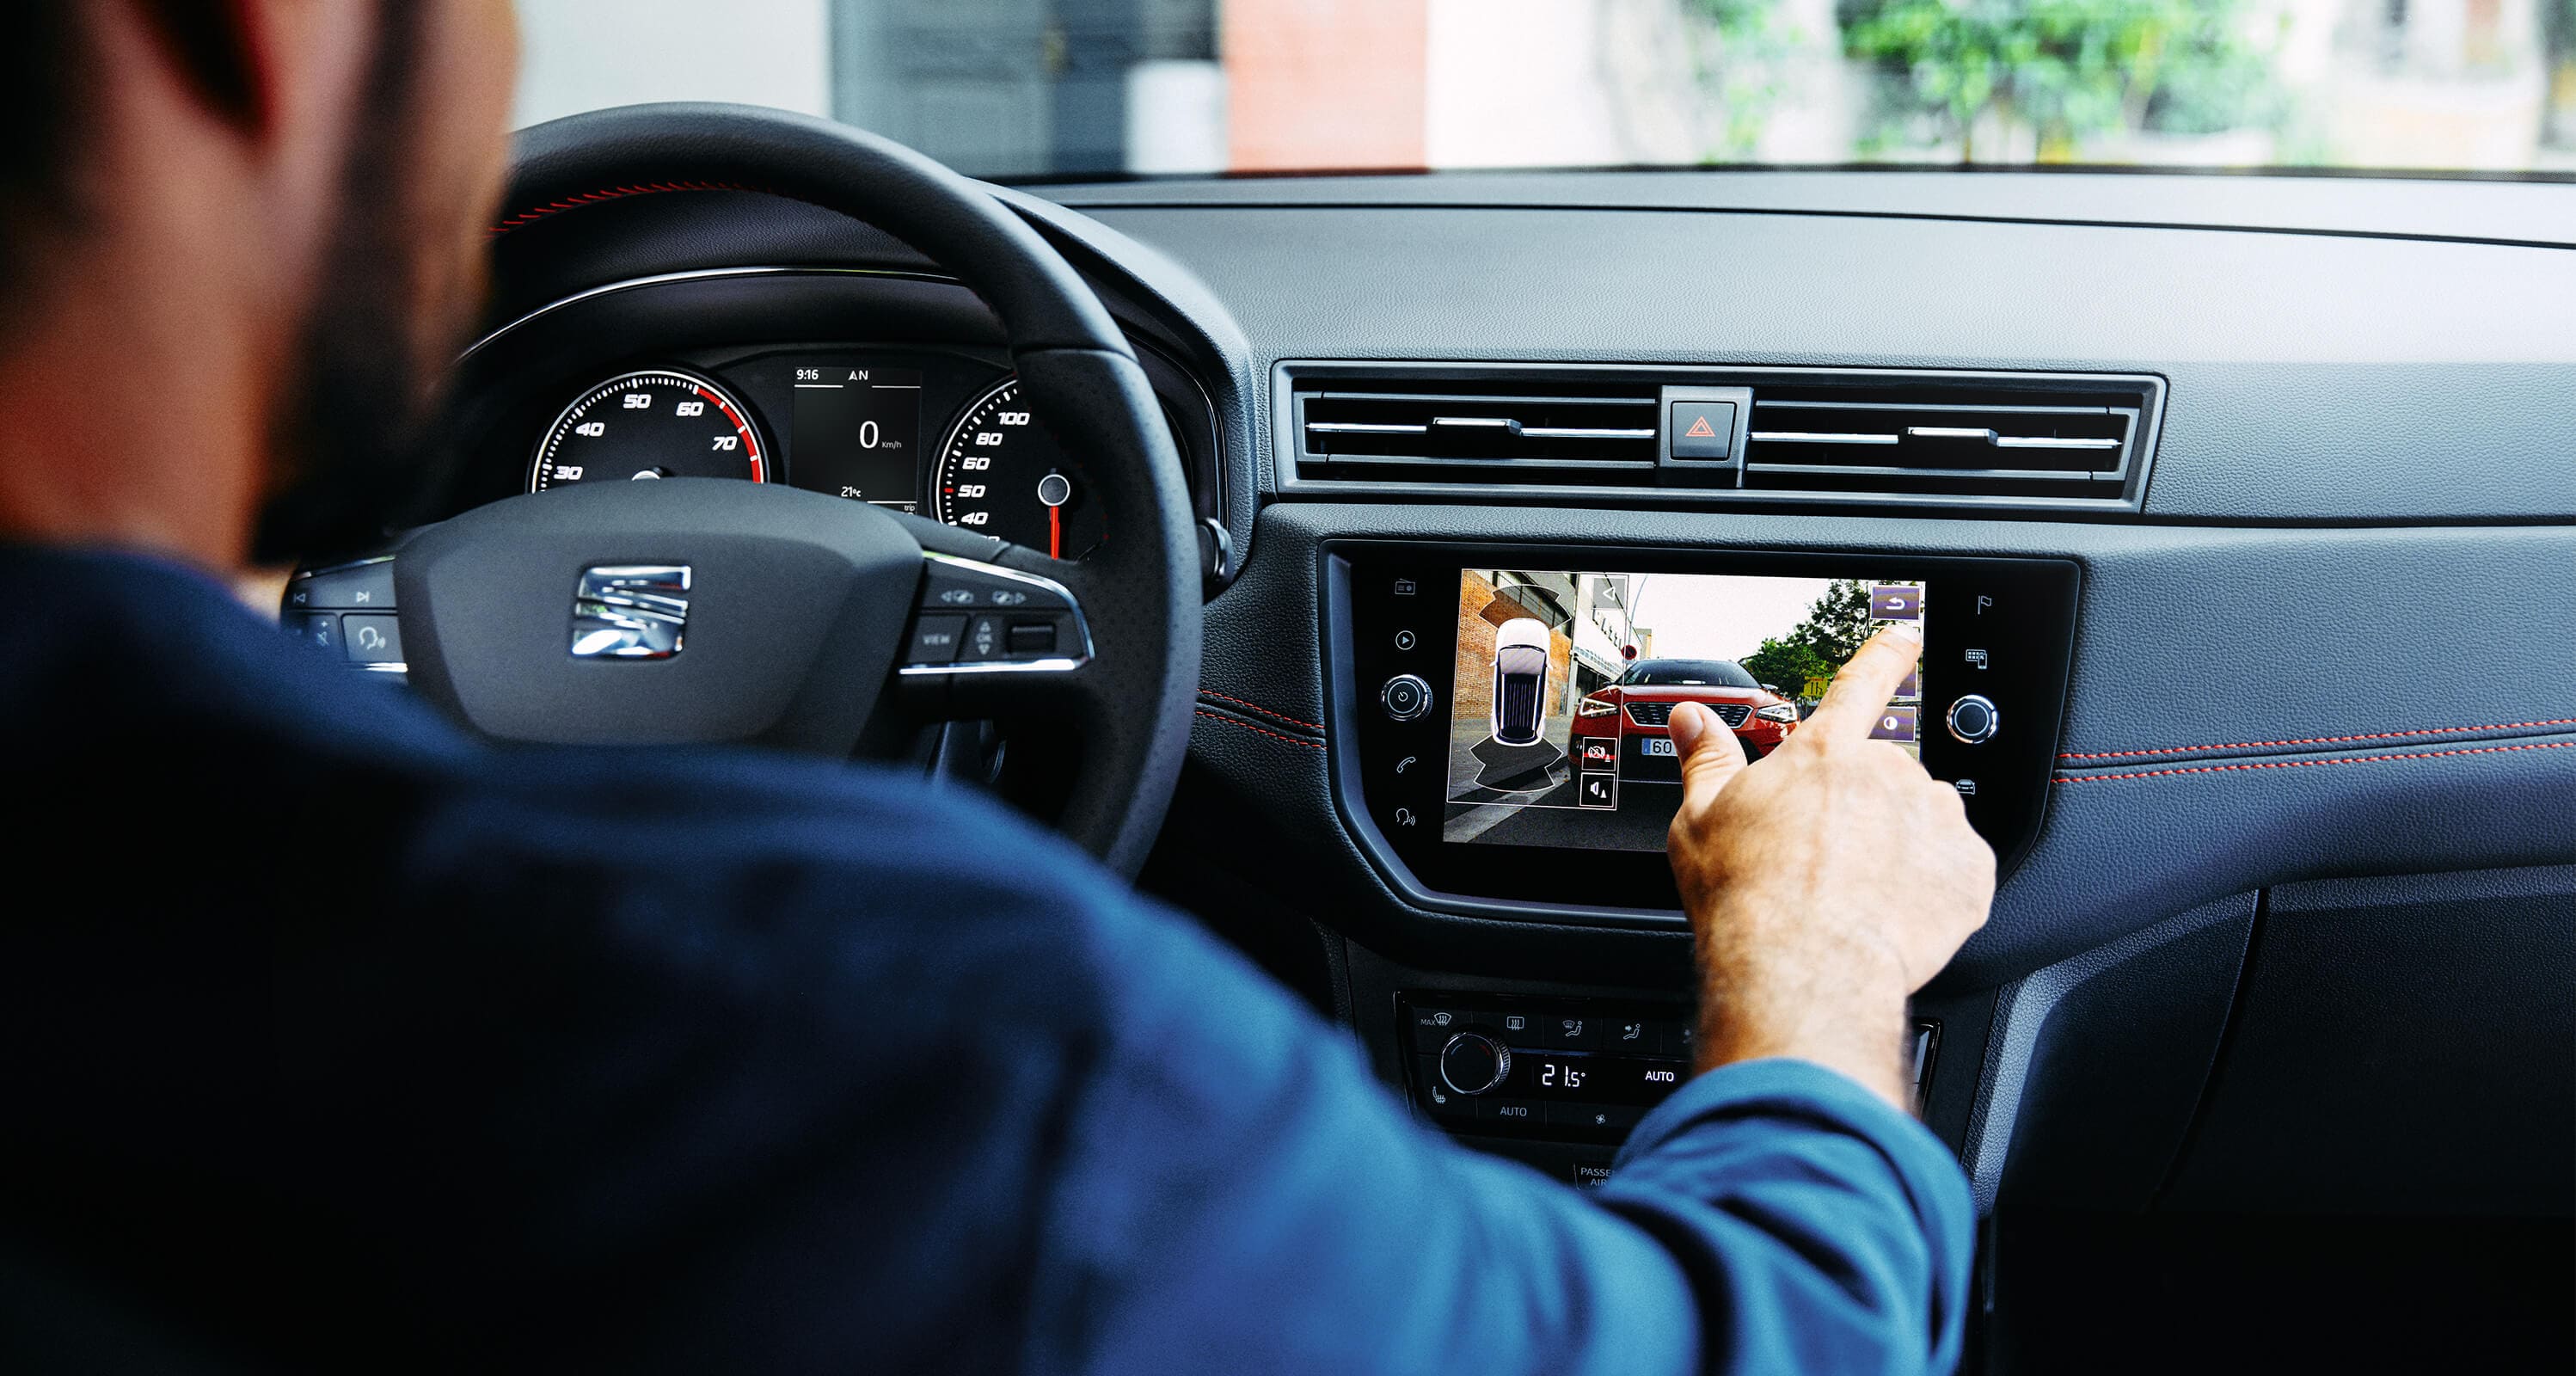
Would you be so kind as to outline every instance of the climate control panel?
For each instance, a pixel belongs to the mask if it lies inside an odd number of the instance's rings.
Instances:
[[[1457,1132],[1614,1143],[1690,1076],[1692,1024],[1689,1009],[1674,1005],[1617,1004],[1593,1000],[1536,1001],[1511,995],[1461,999],[1447,994],[1405,994],[1399,1016],[1409,1038],[1413,1096],[1428,1118]]]
[[[1591,1144],[1604,1150],[1594,1163],[1606,1173],[1607,1151],[1693,1075],[1695,1015],[1686,1005],[1413,990],[1398,995],[1398,1022],[1405,1044],[1409,1094],[1424,1117],[1458,1135]],[[1918,1021],[1906,1050],[1910,1077],[1918,1096],[1938,1049],[1939,1023]]]

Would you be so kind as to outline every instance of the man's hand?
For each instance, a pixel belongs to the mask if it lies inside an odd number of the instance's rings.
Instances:
[[[1770,757],[1749,766],[1734,735],[1700,704],[1682,704],[1670,718],[1686,791],[1668,836],[1669,855],[1695,932],[1703,977],[1699,1069],[1774,1055],[1809,1060],[1846,1074],[1904,1108],[1908,1097],[1899,1062],[1907,996],[1931,978],[1986,919],[1995,880],[1995,856],[1968,824],[1959,796],[1891,743],[1868,739],[1872,724],[1921,655],[1920,630],[1891,626],[1869,640],[1835,677],[1821,705]]]

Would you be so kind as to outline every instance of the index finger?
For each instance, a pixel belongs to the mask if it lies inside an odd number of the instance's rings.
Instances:
[[[1822,738],[1865,739],[1900,683],[1916,669],[1923,648],[1919,630],[1910,623],[1891,623],[1870,638],[1834,676],[1818,708],[1798,733],[1823,732]]]

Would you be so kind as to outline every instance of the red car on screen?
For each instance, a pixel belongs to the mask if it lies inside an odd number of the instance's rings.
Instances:
[[[1681,702],[1699,702],[1735,732],[1749,759],[1759,759],[1776,749],[1799,724],[1798,705],[1764,686],[1734,661],[1713,659],[1644,659],[1631,662],[1617,680],[1586,695],[1575,708],[1568,758],[1577,770],[1613,768],[1631,779],[1679,778],[1678,755],[1669,730],[1670,715]]]

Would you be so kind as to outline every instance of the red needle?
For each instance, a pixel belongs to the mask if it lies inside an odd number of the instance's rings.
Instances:
[[[1061,559],[1061,506],[1049,506],[1049,519],[1050,557]]]

